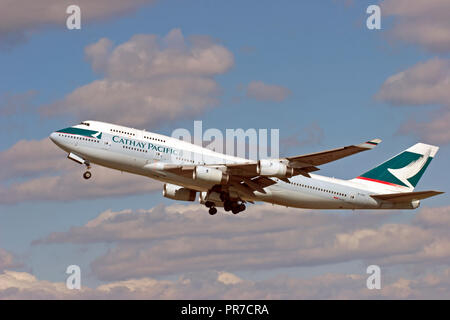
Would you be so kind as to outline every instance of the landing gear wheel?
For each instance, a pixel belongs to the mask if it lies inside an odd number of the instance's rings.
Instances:
[[[231,210],[232,210],[232,203],[229,201],[225,201],[224,204],[224,210],[227,212]]]
[[[240,206],[236,203],[233,203],[232,207],[231,208],[232,213],[234,214],[238,214],[240,212],[239,207]]]
[[[88,179],[90,179],[92,175],[90,171],[86,171],[83,175],[83,178],[87,180]]]
[[[234,203],[231,209],[233,213],[233,214],[237,214],[245,210],[246,208],[245,204],[241,203],[242,204]]]
[[[212,206],[209,210],[209,214],[211,215],[215,215],[217,212],[217,208],[213,207]]]
[[[214,206],[214,202],[210,201],[206,201],[205,204],[206,207],[209,208],[213,207]]]

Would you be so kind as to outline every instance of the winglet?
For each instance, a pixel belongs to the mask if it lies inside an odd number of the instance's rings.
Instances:
[[[357,147],[365,148],[367,149],[371,149],[378,145],[382,140],[377,138],[372,140],[371,140],[364,143],[358,145]]]

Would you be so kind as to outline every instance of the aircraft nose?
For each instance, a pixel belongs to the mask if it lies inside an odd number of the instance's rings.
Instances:
[[[52,142],[57,143],[57,138],[58,134],[56,132],[52,132],[49,137]]]

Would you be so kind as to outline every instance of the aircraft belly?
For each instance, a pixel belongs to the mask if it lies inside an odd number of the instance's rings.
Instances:
[[[300,192],[282,188],[276,186],[265,188],[268,192],[265,194],[256,192],[257,200],[264,201],[284,206],[300,208],[321,209],[354,209],[355,205],[346,201],[337,199],[324,197],[313,193]]]
[[[145,175],[145,170],[141,169],[145,163],[145,159],[141,159],[124,154],[113,152],[107,149],[103,149],[93,148],[82,146],[74,147],[72,151],[93,163],[110,168],[122,171]]]

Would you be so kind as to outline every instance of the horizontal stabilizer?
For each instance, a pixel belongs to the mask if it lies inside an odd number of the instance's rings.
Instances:
[[[380,200],[387,201],[395,203],[400,203],[423,199],[438,195],[443,193],[445,192],[435,191],[419,191],[417,192],[405,192],[401,193],[381,194],[371,195],[372,198]]]

